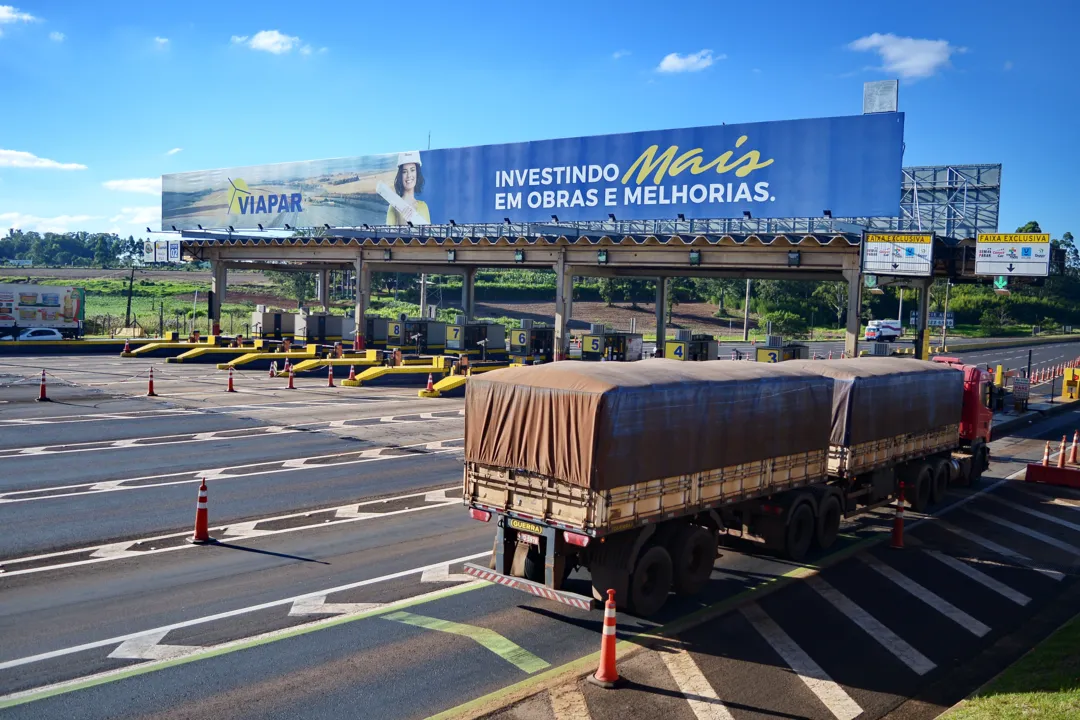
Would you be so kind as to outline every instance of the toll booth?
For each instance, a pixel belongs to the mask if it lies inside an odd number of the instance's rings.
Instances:
[[[625,362],[642,360],[643,354],[643,336],[635,333],[611,332],[604,325],[593,324],[590,329],[590,333],[583,336],[582,341],[582,354],[581,359],[585,361],[614,361]]]
[[[445,333],[445,349],[450,354],[464,355],[476,358],[501,359],[507,357],[505,327],[499,323],[466,322],[464,316],[458,315],[453,324],[446,326]]]
[[[509,355],[530,364],[537,362],[546,363],[554,360],[554,327],[536,327],[531,320],[522,320],[522,328],[509,330]]]
[[[331,344],[342,341],[345,336],[352,334],[354,327],[354,321],[350,318],[343,316],[324,313],[302,313],[296,317],[295,328],[295,338],[298,342],[322,344]]]
[[[755,349],[755,360],[759,362],[767,362],[772,363],[797,359],[809,359],[809,346],[796,343],[784,343],[781,336],[767,336],[766,345]]]
[[[389,347],[400,347],[402,343],[402,330],[403,326],[400,320],[396,320],[380,317],[367,317],[365,325],[365,347],[375,349],[385,349]]]
[[[258,305],[251,316],[251,332],[254,339],[264,339],[283,340],[287,338],[295,339],[295,323],[297,315],[293,313],[283,312],[279,310],[269,310],[264,306]]]
[[[665,357],[676,360],[689,361],[705,361],[718,359],[719,344],[711,335],[703,334],[692,334],[687,330],[678,330],[675,340],[665,340]]]
[[[411,318],[401,323],[402,334],[399,343],[391,346],[402,348],[405,353],[428,354],[443,354],[446,348],[447,328],[446,323],[431,319]]]

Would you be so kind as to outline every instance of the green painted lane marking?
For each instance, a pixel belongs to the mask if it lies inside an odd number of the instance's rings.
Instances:
[[[421,628],[463,636],[473,640],[492,652],[529,674],[548,668],[550,664],[519,646],[510,640],[490,629],[400,611],[383,616],[384,619],[403,623]]]
[[[227,643],[175,659],[146,662],[130,667],[66,681],[33,690],[16,693],[0,699],[0,710],[75,691],[105,684],[201,660],[224,655],[364,619],[384,615],[400,608],[423,604],[487,587],[489,583],[478,581],[476,585],[469,583],[434,594],[429,594],[416,598],[408,598],[385,607],[371,610],[366,612],[323,620],[281,631],[273,631],[255,637]]]

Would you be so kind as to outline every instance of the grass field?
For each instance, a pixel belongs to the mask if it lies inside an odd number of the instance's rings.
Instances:
[[[1080,616],[1077,616],[1016,663],[982,688],[962,705],[944,716],[948,720],[1063,720],[1080,718]]]

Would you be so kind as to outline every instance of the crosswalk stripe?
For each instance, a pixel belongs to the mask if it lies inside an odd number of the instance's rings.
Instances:
[[[862,713],[862,709],[846,692],[842,687],[830,678],[820,666],[801,649],[757,603],[751,603],[742,607],[741,611],[744,616],[807,686],[822,702],[838,720],[852,720]]]
[[[968,512],[989,521],[1030,537],[1057,548],[1075,555],[1080,555],[1080,549],[1075,546],[1018,524],[1014,523],[992,514],[968,508]]]
[[[1031,568],[1037,572],[1057,581],[1063,580],[1065,576],[1060,572],[1035,566],[1031,558],[998,544],[972,532],[965,530],[939,519],[935,522],[938,526],[971,542],[979,545],[995,553],[1023,564]]]
[[[904,575],[892,567],[869,555],[858,556],[873,569],[900,587],[963,627],[976,636],[981,637],[985,635],[990,631],[990,627],[984,624],[918,583]]]
[[[700,670],[690,653],[684,650],[659,651],[660,657],[666,666],[679,691],[683,694],[698,720],[733,720],[733,716],[723,704],[707,679]]]
[[[819,576],[811,576],[806,579],[807,584],[843,614],[853,621],[875,640],[917,674],[924,675],[935,667],[934,663],[845,595]]]
[[[1018,511],[1051,523],[1076,531],[1080,531],[1080,524],[1070,522],[1052,515],[1029,508],[1021,504],[1010,501],[993,494],[986,494],[985,498],[993,501]]]
[[[591,720],[591,716],[584,696],[574,681],[551,689],[549,693],[549,699],[555,720]]]
[[[1024,606],[1030,602],[1030,598],[988,575],[972,567],[958,559],[935,550],[928,549],[924,551],[930,556],[984,586],[994,591],[1017,604]]]

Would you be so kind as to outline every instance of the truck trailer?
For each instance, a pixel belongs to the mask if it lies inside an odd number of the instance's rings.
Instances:
[[[615,588],[618,604],[644,617],[659,611],[671,592],[694,596],[707,584],[722,535],[749,533],[792,560],[801,562],[814,546],[825,550],[835,542],[842,519],[893,501],[902,483],[914,509],[922,511],[942,498],[949,482],[973,483],[987,467],[991,412],[988,406],[989,373],[948,358],[942,363],[884,357],[833,361],[794,361],[778,364],[652,360],[624,364],[560,363],[495,371],[472,379],[466,391],[464,501],[473,519],[495,523],[494,549],[488,567],[466,564],[466,573],[584,609]],[[586,568],[593,584],[591,597],[562,588],[573,568]]]

